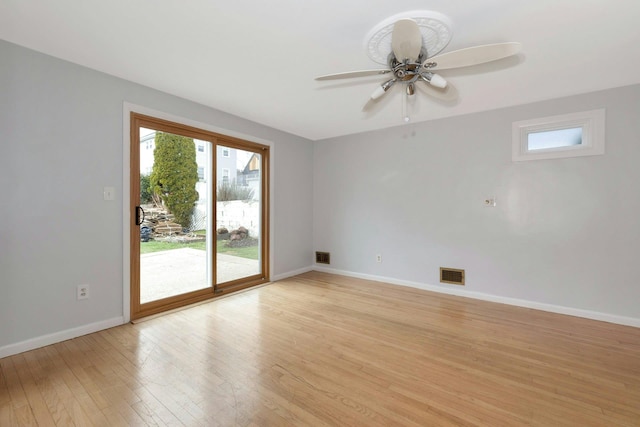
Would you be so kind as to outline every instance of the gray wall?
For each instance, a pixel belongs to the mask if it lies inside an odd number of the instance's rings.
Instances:
[[[88,325],[100,325],[123,316],[123,199],[123,163],[123,101],[264,140],[273,141],[274,191],[273,277],[308,267],[312,256],[312,142],[138,85],[0,41],[0,284],[0,352],[16,344]],[[75,300],[75,286],[84,283],[91,285],[91,299],[79,302]],[[115,186],[116,201],[103,201],[103,186]]]
[[[640,256],[640,85],[622,88],[517,107],[315,142],[314,149],[314,250],[331,251],[331,268],[335,271],[399,280],[418,287],[422,284],[441,289],[463,289],[468,292],[633,318],[640,325],[640,288],[635,268]],[[511,162],[511,126],[514,121],[587,110],[606,108],[606,154],[601,156],[522,162]],[[464,288],[439,283],[439,266],[465,269],[467,282]],[[494,208],[483,207],[483,199],[495,195],[498,205]],[[376,263],[375,254],[383,254],[383,263]]]

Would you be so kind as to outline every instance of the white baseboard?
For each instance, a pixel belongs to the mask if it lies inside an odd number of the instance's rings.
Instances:
[[[0,347],[0,358],[6,357],[49,345],[92,333],[124,324],[123,316],[109,319],[54,333],[30,339],[20,342]]]
[[[291,277],[301,274],[309,272],[315,269],[314,268],[313,266],[309,266],[300,269],[280,274],[272,276],[271,279],[272,282],[285,279]]]
[[[0,358],[6,357],[67,340],[113,327],[121,325],[127,322],[123,316],[102,321],[90,324],[30,339],[20,342],[0,347]],[[313,266],[308,266],[300,269],[276,275],[271,278],[272,282],[305,273],[313,270]],[[208,300],[204,302],[209,302],[212,300]]]
[[[640,319],[587,310],[500,296],[464,290],[457,288],[448,288],[416,282],[401,280],[389,277],[365,274],[314,265],[307,267],[273,276],[271,280],[273,282],[308,272],[313,270],[323,272],[403,286],[452,295],[534,309],[623,325],[640,327]],[[6,357],[99,331],[124,324],[124,317],[118,317],[34,338],[21,342],[0,347],[0,358]]]
[[[593,311],[537,302],[515,298],[505,297],[460,289],[459,287],[452,288],[396,279],[389,277],[378,276],[328,268],[316,265],[314,265],[313,270],[323,272],[386,283],[416,288],[424,290],[470,298],[521,307],[562,314],[623,325],[636,327],[640,327],[640,319]]]

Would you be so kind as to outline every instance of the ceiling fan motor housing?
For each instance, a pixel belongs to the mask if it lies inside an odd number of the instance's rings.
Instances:
[[[400,13],[392,16],[384,20],[378,24],[369,32],[365,38],[365,48],[369,57],[374,61],[381,64],[388,64],[388,55],[392,50],[391,45],[391,41],[394,25],[398,20],[405,19],[411,19],[415,21],[419,28],[422,36],[422,44],[429,57],[436,55],[446,47],[452,38],[451,21],[446,15],[437,12],[425,10],[415,10]],[[424,59],[428,59],[426,55]]]

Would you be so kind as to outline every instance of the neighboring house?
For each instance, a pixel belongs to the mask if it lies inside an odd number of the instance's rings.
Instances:
[[[243,170],[239,171],[237,181],[239,185],[243,186],[247,186],[253,189],[253,200],[259,200],[260,191],[260,163],[261,163],[259,155],[254,153],[249,160]]]
[[[231,184],[238,179],[237,164],[237,150],[228,147],[218,146],[216,155],[217,169],[217,173],[216,186],[225,183]]]
[[[155,139],[155,132],[145,135],[140,138],[140,148],[139,152],[140,160],[140,174],[150,175],[152,171],[154,161]]]

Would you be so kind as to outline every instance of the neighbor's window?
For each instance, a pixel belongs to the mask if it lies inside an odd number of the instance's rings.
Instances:
[[[226,148],[224,148],[223,147],[222,152],[223,157],[230,157],[230,149]]]
[[[512,160],[517,161],[571,157],[604,154],[605,120],[605,113],[603,109],[570,114],[554,116],[517,122],[513,123]]]

